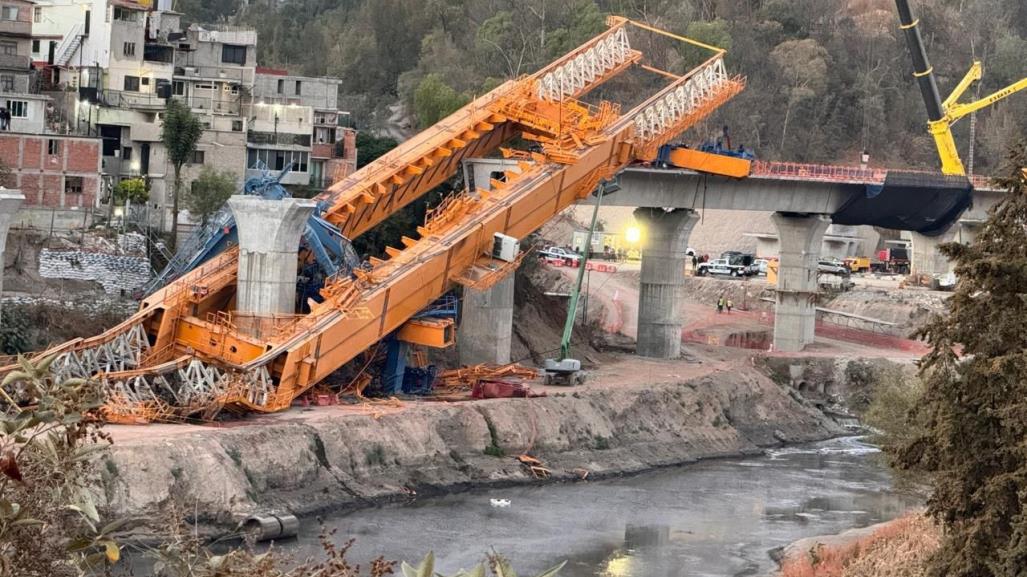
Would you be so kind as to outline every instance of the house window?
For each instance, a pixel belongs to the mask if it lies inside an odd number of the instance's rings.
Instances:
[[[246,46],[242,46],[226,44],[223,45],[222,58],[222,63],[231,63],[241,65],[246,65]]]
[[[205,160],[205,155],[204,151],[196,150],[193,154],[190,164],[204,164]]]
[[[60,155],[60,141],[56,139],[48,139],[48,154],[52,156],[56,156]]]
[[[123,56],[130,57],[135,55],[136,50],[136,46],[134,42],[124,42],[123,47]]]
[[[284,94],[284,80],[282,79],[278,79],[277,82],[277,90],[278,94]]]
[[[34,54],[38,54],[40,50],[40,40],[32,40],[32,51]]]
[[[132,157],[133,149],[130,147],[122,147],[122,161],[131,161]]]
[[[17,44],[14,42],[4,41],[6,42],[0,42],[0,54],[7,55],[17,55]]]
[[[150,78],[148,77],[141,77],[141,85],[144,86],[149,86],[150,84]]]
[[[28,101],[7,100],[7,106],[12,118],[28,118]]]
[[[5,5],[0,8],[0,19],[7,21],[18,21],[18,7]]]
[[[173,95],[178,96],[183,96],[185,93],[185,86],[184,82],[180,81],[173,81],[172,91]]]
[[[242,132],[243,130],[243,121],[241,120],[233,120],[232,123],[232,131],[238,132]]]
[[[65,176],[65,185],[64,189],[65,195],[80,195],[83,191],[83,177]]]
[[[34,23],[42,23],[42,7],[37,6],[33,8],[33,19]]]
[[[15,77],[12,75],[0,75],[0,91],[9,92],[14,92],[14,87]]]
[[[295,95],[301,95],[302,91],[301,90],[301,81],[297,80],[295,83]]]
[[[133,10],[130,10],[118,7],[114,7],[114,19],[116,20],[128,22],[137,22],[137,12]]]
[[[130,92],[138,92],[140,85],[140,81],[139,77],[133,76],[124,76],[124,90]]]

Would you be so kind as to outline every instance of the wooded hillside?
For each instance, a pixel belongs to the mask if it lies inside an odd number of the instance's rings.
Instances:
[[[730,68],[748,77],[748,89],[688,140],[701,140],[728,124],[736,143],[752,147],[760,158],[815,162],[854,162],[865,147],[875,162],[892,166],[937,166],[933,144],[926,131],[926,113],[911,76],[912,69],[891,0],[251,0],[246,7],[241,0],[180,0],[175,6],[196,21],[228,19],[258,28],[261,63],[309,75],[334,75],[344,79],[345,106],[353,110],[359,127],[380,128],[389,116],[383,107],[403,99],[418,124],[427,125],[503,79],[531,72],[604,28],[605,14],[619,14],[728,48]],[[925,0],[915,3],[943,94],[947,94],[976,57],[986,65],[982,95],[1027,75],[1027,5],[1023,0]],[[995,168],[1010,143],[1027,129],[1027,94],[1022,93],[979,115],[976,131],[975,169],[983,174]],[[970,120],[959,123],[956,134],[964,159],[968,159]],[[669,66],[684,67],[698,55],[678,50],[665,55]]]

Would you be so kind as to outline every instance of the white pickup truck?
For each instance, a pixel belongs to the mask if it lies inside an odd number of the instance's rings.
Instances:
[[[538,251],[539,258],[547,260],[558,260],[563,262],[566,264],[571,264],[580,261],[581,255],[566,249],[558,247],[549,247]]]
[[[728,259],[715,259],[704,263],[700,263],[697,268],[696,273],[699,276],[714,275],[723,275],[735,277],[745,276],[747,273],[747,266],[741,264],[731,265]]]

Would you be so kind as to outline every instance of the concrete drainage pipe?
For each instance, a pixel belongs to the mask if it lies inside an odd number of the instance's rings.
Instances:
[[[243,531],[253,537],[257,542],[291,538],[296,537],[299,529],[299,521],[296,516],[289,514],[267,514],[265,515],[252,515],[245,520],[242,525]]]

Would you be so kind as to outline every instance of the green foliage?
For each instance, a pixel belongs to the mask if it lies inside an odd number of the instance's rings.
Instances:
[[[357,169],[362,168],[396,147],[398,143],[395,139],[384,137],[377,137],[369,133],[363,132],[358,132],[356,139],[356,145],[358,150],[357,157]]]
[[[161,136],[162,142],[166,148],[169,161],[178,169],[183,165],[190,161],[202,134],[203,128],[200,120],[182,100],[173,99],[168,102],[167,108],[164,113]]]
[[[927,390],[913,418],[925,426],[922,434],[903,445],[896,461],[903,469],[930,474],[933,490],[927,510],[946,526],[945,540],[928,573],[935,577],[1022,576],[1027,559],[1027,446],[1024,442],[1027,423],[1027,298],[1023,297],[1027,281],[1027,174],[1020,169],[1027,166],[1027,141],[1021,141],[1009,158],[1009,176],[999,182],[1009,192],[992,211],[975,241],[969,247],[956,243],[942,245],[942,251],[954,261],[959,281],[947,304],[947,315],[937,316],[919,332],[933,347],[921,362],[920,374]]]
[[[92,496],[96,457],[109,443],[94,415],[103,401],[98,382],[81,379],[58,379],[49,371],[55,355],[33,363],[20,356],[17,369],[7,374],[0,385],[0,576],[48,577],[54,575],[78,574],[103,568],[120,560],[120,547],[111,535],[126,525],[125,521],[103,523]]]
[[[863,422],[877,431],[874,442],[890,453],[893,448],[900,446],[923,434],[923,423],[910,418],[923,396],[924,390],[922,382],[914,376],[907,375],[896,366],[889,370],[879,371],[873,378],[873,385],[869,404],[863,414]]]
[[[728,22],[722,19],[717,19],[709,22],[699,21],[690,22],[684,35],[690,38],[715,47],[730,51],[732,43]],[[687,69],[699,65],[714,55],[711,51],[688,44],[680,44],[679,51],[684,59]]]
[[[172,213],[172,224],[171,229],[174,234],[170,237],[172,249],[176,243],[181,192],[181,172],[182,166],[191,160],[203,131],[202,123],[198,117],[194,115],[188,105],[177,99],[170,99],[164,114],[161,136],[162,141],[167,150],[168,159],[172,164],[174,171]]]
[[[145,204],[149,199],[149,192],[146,181],[141,178],[133,178],[123,180],[114,187],[114,198],[116,203],[123,204],[127,200],[133,204]]]
[[[243,4],[242,0],[178,0],[175,4],[175,10],[186,14],[185,23],[211,24],[226,21],[236,13]]]
[[[414,112],[418,120],[419,125],[423,128],[433,125],[469,102],[469,98],[465,95],[458,93],[446,84],[439,75],[433,73],[424,77],[418,85],[414,93]]]
[[[230,171],[219,171],[209,166],[204,166],[199,176],[192,183],[184,198],[185,206],[194,216],[199,216],[205,225],[210,216],[217,212],[239,188],[236,175]]]

